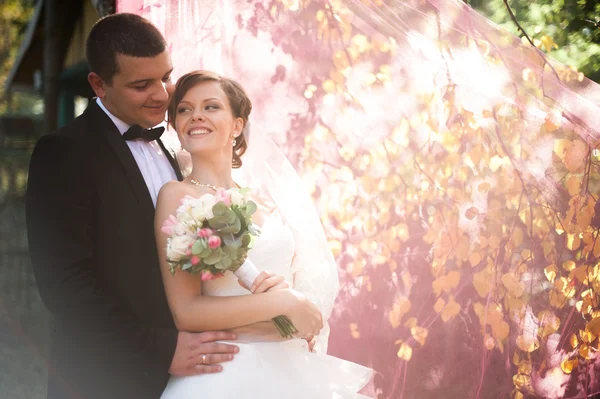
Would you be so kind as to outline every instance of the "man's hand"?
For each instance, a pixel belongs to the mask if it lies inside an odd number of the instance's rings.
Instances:
[[[220,331],[212,331],[199,333],[179,332],[176,349],[169,371],[170,374],[176,376],[188,376],[209,373],[216,373],[222,371],[221,363],[232,360],[235,353],[240,352],[237,346],[214,342],[217,341],[229,341],[237,339],[236,334],[230,332]]]

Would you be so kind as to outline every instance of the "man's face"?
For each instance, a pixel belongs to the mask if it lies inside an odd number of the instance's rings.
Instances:
[[[113,77],[111,84],[103,83],[103,97],[96,91],[97,95],[101,98],[103,103],[111,113],[124,122],[132,125],[136,124],[144,128],[150,128],[164,121],[172,86],[170,75],[173,69],[169,52],[167,50],[154,57],[133,57],[121,54],[117,54],[118,71]]]

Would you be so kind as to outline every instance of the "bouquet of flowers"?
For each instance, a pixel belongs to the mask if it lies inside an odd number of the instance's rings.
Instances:
[[[218,189],[215,194],[205,194],[199,198],[188,196],[184,197],[175,215],[170,215],[161,228],[168,236],[166,252],[172,275],[179,270],[201,275],[203,281],[214,279],[223,276],[226,271],[232,271],[245,286],[250,288],[259,274],[258,268],[246,257],[254,239],[260,234],[260,230],[250,219],[257,209],[256,204],[249,199],[249,189],[232,188],[228,190]],[[286,316],[277,316],[273,320],[282,337],[291,338],[297,330]]]

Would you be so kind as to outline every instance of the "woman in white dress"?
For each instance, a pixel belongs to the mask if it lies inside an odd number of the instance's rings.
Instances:
[[[242,87],[236,82],[207,71],[196,71],[183,76],[178,80],[169,110],[169,122],[176,130],[183,149],[191,154],[192,170],[183,182],[169,182],[160,192],[157,204],[155,228],[165,290],[177,328],[182,331],[235,330],[238,334],[239,352],[232,361],[221,364],[222,372],[188,377],[172,377],[163,394],[163,399],[282,398],[364,398],[358,392],[371,379],[371,369],[325,354],[329,332],[327,323],[338,288],[337,272],[318,218],[306,211],[308,201],[289,189],[290,179],[284,181],[268,178],[259,185],[256,177],[273,175],[273,165],[262,169],[258,164],[252,166],[247,182],[260,209],[252,220],[262,227],[262,232],[248,256],[261,272],[250,292],[239,284],[232,272],[216,280],[202,281],[200,276],[179,272],[171,275],[165,252],[167,237],[161,230],[162,223],[179,207],[181,199],[187,195],[199,197],[206,193],[213,193],[220,187],[227,189],[235,186],[231,169],[241,167],[241,157],[248,148],[247,139],[243,134],[252,106]],[[296,338],[286,340],[281,338],[270,319],[279,315],[287,315],[299,331]],[[255,150],[259,157],[272,155],[264,142]],[[274,168],[290,169],[286,161],[280,161]],[[309,351],[308,343],[315,336],[315,351]]]

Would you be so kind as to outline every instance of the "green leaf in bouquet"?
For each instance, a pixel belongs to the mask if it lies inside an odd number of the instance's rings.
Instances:
[[[227,218],[227,223],[229,224],[233,224],[238,218],[238,216],[234,210],[230,209],[228,209],[224,216],[228,217]]]
[[[223,271],[228,269],[231,266],[232,262],[231,258],[225,256],[221,258],[221,260],[214,265],[219,271]]]
[[[254,223],[250,223],[248,226],[248,232],[253,235],[255,236],[259,236],[261,232],[260,228],[255,224]]]
[[[206,244],[205,240],[199,239],[197,239],[192,246],[191,251],[193,255],[197,255],[201,254],[203,250],[207,248],[207,244]]]
[[[213,250],[211,254],[203,259],[204,263],[208,265],[214,265],[221,260],[222,256],[220,249],[215,249],[217,250]]]
[[[240,232],[241,224],[240,220],[236,218],[234,222],[231,224],[218,230],[219,232],[224,233],[228,233],[237,234]]]
[[[210,227],[217,230],[221,228],[225,227],[229,224],[228,219],[228,217],[224,215],[219,215],[221,216],[216,216],[208,220],[208,223]]]
[[[212,253],[212,249],[208,247],[207,247],[203,249],[198,256],[203,259],[207,257]]]
[[[257,211],[257,207],[256,203],[252,201],[248,201],[246,204],[245,209],[245,215],[248,219],[249,218]]]
[[[234,207],[232,208],[235,213],[241,224],[240,231],[243,231],[247,230],[247,219],[245,215],[243,214],[242,210],[238,207]]]
[[[242,244],[241,237],[238,237],[233,234],[229,233],[227,234],[223,234],[222,239],[225,246],[228,247],[240,248]]]
[[[225,246],[221,248],[226,255],[231,259],[236,259],[238,256],[238,247],[225,245]]]
[[[190,268],[191,266],[192,268],[192,263],[188,261],[187,263],[186,261],[186,263],[182,265],[181,270],[186,270]]]
[[[249,234],[245,234],[242,238],[242,247],[247,248],[248,248],[252,240],[251,236]]]
[[[225,215],[228,210],[230,209],[224,202],[220,201],[215,204],[212,209],[214,215],[217,216],[221,216]]]

